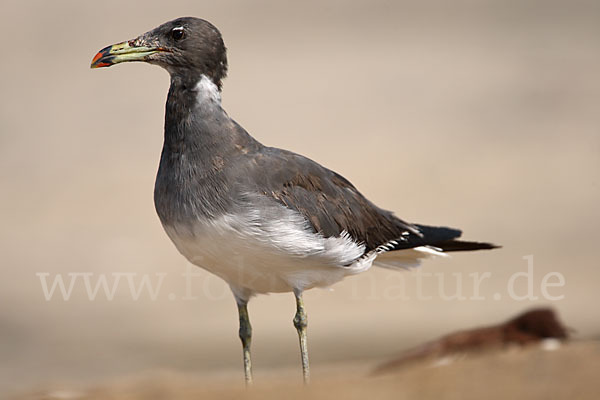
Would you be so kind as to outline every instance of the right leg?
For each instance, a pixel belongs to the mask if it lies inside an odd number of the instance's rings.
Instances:
[[[235,296],[239,315],[239,336],[241,340],[243,349],[243,356],[245,377],[245,381],[247,385],[252,383],[252,371],[250,351],[252,330],[247,309],[247,305],[248,301]]]

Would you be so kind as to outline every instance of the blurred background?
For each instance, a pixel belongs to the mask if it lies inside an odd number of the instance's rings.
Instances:
[[[202,376],[220,374],[243,380],[235,303],[225,283],[186,263],[164,233],[153,208],[152,193],[162,143],[164,106],[169,83],[166,71],[140,63],[90,71],[89,61],[103,46],[130,39],[170,19],[188,15],[206,18],[220,28],[229,51],[229,76],[224,84],[223,103],[227,112],[262,143],[299,152],[348,177],[370,200],[409,221],[463,228],[464,239],[497,242],[503,249],[429,260],[417,271],[393,271],[375,268],[337,284],[330,290],[313,290],[306,294],[313,375],[339,364],[367,369],[404,349],[454,330],[498,322],[534,305],[551,305],[581,339],[600,334],[597,251],[600,210],[600,3],[592,1],[384,1],[380,0],[280,2],[270,1],[2,1],[0,20],[2,45],[0,116],[0,253],[0,393],[12,393],[58,382],[90,384],[153,370],[177,371]],[[288,367],[299,380],[300,368],[296,333],[293,327],[294,299],[291,294],[256,297],[250,304],[255,380]],[[110,300],[101,288],[92,301],[83,279],[93,287],[103,275],[112,290],[116,274],[122,274]],[[66,301],[57,286],[52,294],[43,290],[60,277],[71,292]],[[138,289],[145,275],[156,296],[143,289],[136,300],[128,283]],[[477,293],[472,278],[486,273]],[[556,285],[542,290],[543,281]]]

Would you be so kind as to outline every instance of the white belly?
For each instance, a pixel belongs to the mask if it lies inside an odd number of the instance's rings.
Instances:
[[[370,267],[374,257],[360,258],[364,252],[364,245],[357,244],[346,234],[336,238],[326,238],[311,231],[304,218],[293,210],[285,209],[284,218],[270,219],[256,211],[248,212],[243,215],[225,215],[213,220],[183,226],[165,225],[165,230],[178,249],[190,262],[211,272],[228,282],[235,292],[244,292],[249,294],[283,292],[328,286],[340,280],[347,275],[364,271]]]

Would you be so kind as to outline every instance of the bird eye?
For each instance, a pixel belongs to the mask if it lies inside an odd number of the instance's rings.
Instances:
[[[171,37],[176,40],[179,40],[183,38],[184,36],[184,31],[183,27],[176,27],[171,30]]]

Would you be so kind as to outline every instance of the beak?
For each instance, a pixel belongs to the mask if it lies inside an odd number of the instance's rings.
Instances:
[[[94,69],[98,68],[111,66],[117,63],[135,61],[146,61],[149,56],[156,53],[166,51],[168,50],[158,47],[138,46],[134,44],[137,41],[133,40],[132,41],[124,42],[116,44],[106,47],[98,52],[93,59],[90,67]]]

